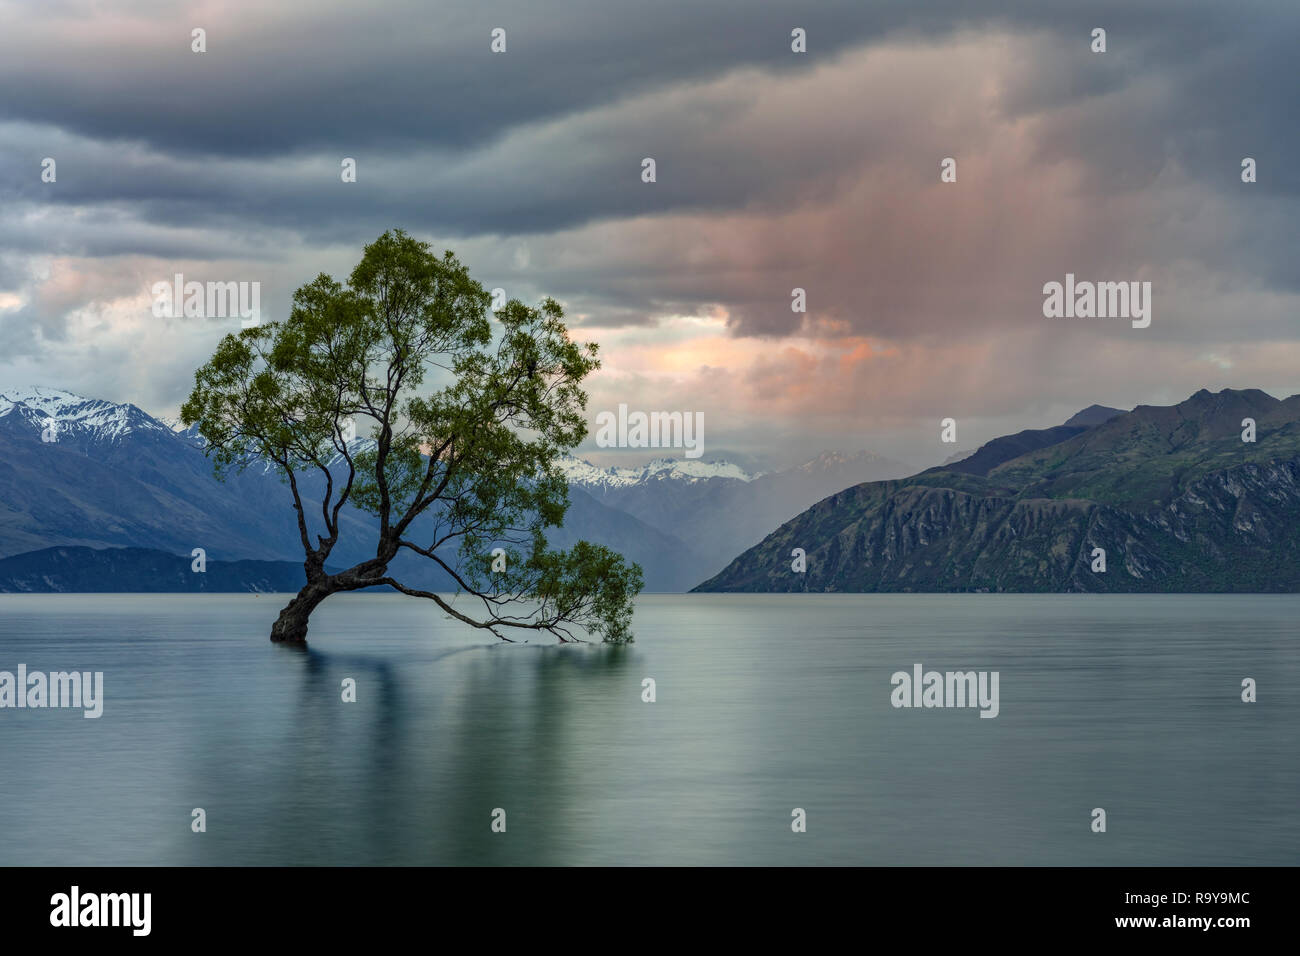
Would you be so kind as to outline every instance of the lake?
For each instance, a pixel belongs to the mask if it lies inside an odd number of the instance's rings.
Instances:
[[[498,644],[450,619],[428,601],[389,595],[335,595],[313,617],[308,651],[272,646],[266,636],[287,595],[0,595],[0,671],[103,671],[103,716],[86,720],[79,709],[0,709],[0,864],[766,864],[1293,865],[1300,862],[1300,666],[1296,635],[1300,596],[900,595],[646,595],[638,601],[633,646]],[[936,669],[999,673],[999,715],[987,720],[974,708],[895,708],[891,674]],[[1241,702],[1243,678],[1257,681],[1258,703]],[[1106,833],[1091,831],[1093,808],[1106,810]],[[191,832],[193,809],[206,812],[206,833]],[[792,832],[793,809],[806,813],[806,832]],[[344,679],[356,681],[356,702],[342,701]],[[655,680],[655,702],[642,702],[644,678]],[[497,809],[505,811],[505,833],[491,830]]]

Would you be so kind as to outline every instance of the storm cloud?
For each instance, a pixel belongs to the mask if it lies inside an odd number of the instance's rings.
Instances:
[[[345,275],[365,242],[396,225],[458,252],[484,284],[528,300],[555,294],[580,334],[601,342],[605,366],[591,381],[592,408],[689,406],[706,412],[713,442],[759,452],[863,446],[921,460],[933,450],[936,415],[972,422],[963,445],[1007,429],[1048,424],[1084,405],[1175,401],[1205,385],[1300,391],[1297,303],[1294,50],[1300,11],[1293,3],[838,2],[492,2],[328,4],[277,9],[264,4],[0,3],[0,381],[41,381],[167,413],[183,398],[190,374],[228,327],[153,318],[148,285],[181,270],[193,278],[261,281],[265,317],[283,315],[293,289],[322,271]],[[1153,325],[1043,318],[1042,286],[1072,273],[1086,279],[1153,282]],[[1241,182],[1242,158],[1257,160],[1258,183]],[[806,29],[808,53],[791,52],[790,31]],[[940,182],[940,160],[956,159],[957,182]],[[357,182],[340,181],[342,158],[357,160]],[[192,29],[206,30],[207,53],[190,52]],[[506,29],[506,53],[489,50],[492,29]],[[1089,49],[1094,27],[1107,30],[1107,52]],[[657,182],[641,182],[642,158],[655,158]],[[41,181],[43,158],[57,160],[57,182]],[[792,289],[806,290],[807,312],[791,311]]]

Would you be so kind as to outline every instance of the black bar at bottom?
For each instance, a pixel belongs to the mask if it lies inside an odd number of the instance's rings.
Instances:
[[[347,943],[441,925],[484,933],[483,938],[565,936],[607,919],[617,935],[687,931],[695,926],[742,936],[787,927],[821,933],[838,927],[872,939],[915,938],[916,942],[1131,936],[1137,941],[1205,939],[1228,944],[1258,930],[1283,931],[1294,870],[1270,868],[907,868],[667,869],[215,868],[0,868],[0,925],[7,943],[20,938],[144,941]]]

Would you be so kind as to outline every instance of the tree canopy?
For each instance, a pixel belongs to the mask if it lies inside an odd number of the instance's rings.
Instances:
[[[305,559],[306,585],[272,628],[272,641],[305,641],[308,615],[329,594],[381,585],[431,600],[455,619],[509,641],[511,632],[546,631],[568,642],[581,627],[609,642],[629,642],[633,599],[642,586],[641,569],[607,548],[580,540],[568,552],[549,549],[545,530],[563,524],[569,489],[556,460],[586,437],[584,378],[599,366],[596,344],[571,342],[559,303],[548,297],[535,308],[512,299],[491,316],[491,297],[450,251],[439,257],[400,229],[369,243],[345,285],[324,274],[296,291],[288,318],[226,335],[195,377],[195,387],[180,412],[185,425],[198,425],[219,475],[260,462],[272,462],[290,490]],[[410,587],[389,574],[389,566],[404,549],[439,565],[472,600],[469,612],[439,593]],[[340,515],[350,506],[377,518],[374,555],[340,572],[325,568],[340,538]],[[323,492],[307,497],[307,475]]]

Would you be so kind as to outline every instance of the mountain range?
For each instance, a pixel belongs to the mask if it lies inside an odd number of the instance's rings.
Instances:
[[[766,592],[964,591],[1067,592],[1259,592],[1300,590],[1300,394],[1281,401],[1257,389],[1201,391],[1173,406],[1140,406],[1128,412],[1094,405],[1059,426],[998,438],[966,457],[901,480],[862,483],[832,494],[776,529],[694,590]],[[805,570],[795,571],[794,549],[803,549]]]
[[[729,462],[657,460],[639,469],[599,469],[572,457],[561,462],[572,488],[579,488],[603,504],[681,538],[690,556],[684,559],[698,575],[694,583],[722,569],[740,552],[763,539],[771,530],[830,493],[861,482],[903,477],[914,470],[902,463],[870,453],[828,452],[789,470],[754,475]]]
[[[637,467],[601,468],[572,455],[561,460],[572,501],[563,527],[549,534],[553,546],[565,548],[581,538],[607,545],[642,565],[652,591],[860,591],[1300,591],[1300,395],[1280,401],[1259,390],[1201,391],[1174,406],[1140,406],[1129,412],[1095,404],[1053,427],[1004,436],[920,473],[878,454],[827,452],[795,468],[759,474],[733,462],[662,458]],[[302,557],[288,492],[272,469],[259,466],[218,482],[196,433],[129,405],[90,399],[57,388],[0,390],[0,591],[294,590],[302,583]],[[345,567],[369,554],[376,531],[371,516],[345,508],[345,531],[330,563]],[[410,554],[392,569],[413,586],[454,591],[454,581],[430,563]],[[207,553],[208,578],[187,571],[196,546]],[[320,486],[309,478],[302,486],[309,507]],[[791,569],[795,548],[804,549],[806,571]],[[1246,418],[1255,421],[1254,442],[1241,440]],[[1096,570],[1098,548],[1105,553],[1105,570]]]
[[[255,467],[218,482],[196,431],[152,416],[133,405],[112,403],[53,388],[0,389],[0,560],[0,591],[296,589],[302,580],[302,553],[288,491],[270,467]],[[717,570],[776,526],[831,492],[862,481],[907,474],[907,466],[875,456],[826,454],[795,469],[758,475],[730,462],[661,459],[639,468],[599,468],[573,456],[560,462],[570,482],[570,507],[563,527],[548,535],[552,546],[566,548],[582,538],[609,546],[642,565],[648,591],[684,591]],[[344,531],[330,562],[344,567],[371,554],[375,533],[372,517],[353,509],[343,510]],[[405,554],[392,570],[414,586],[454,591],[452,578],[419,557]],[[188,568],[195,547],[205,550],[212,578],[177,585],[170,568]],[[302,488],[309,507],[320,495],[320,482],[307,477]],[[130,554],[109,553],[106,549],[136,549]],[[358,437],[354,449],[372,442]]]

